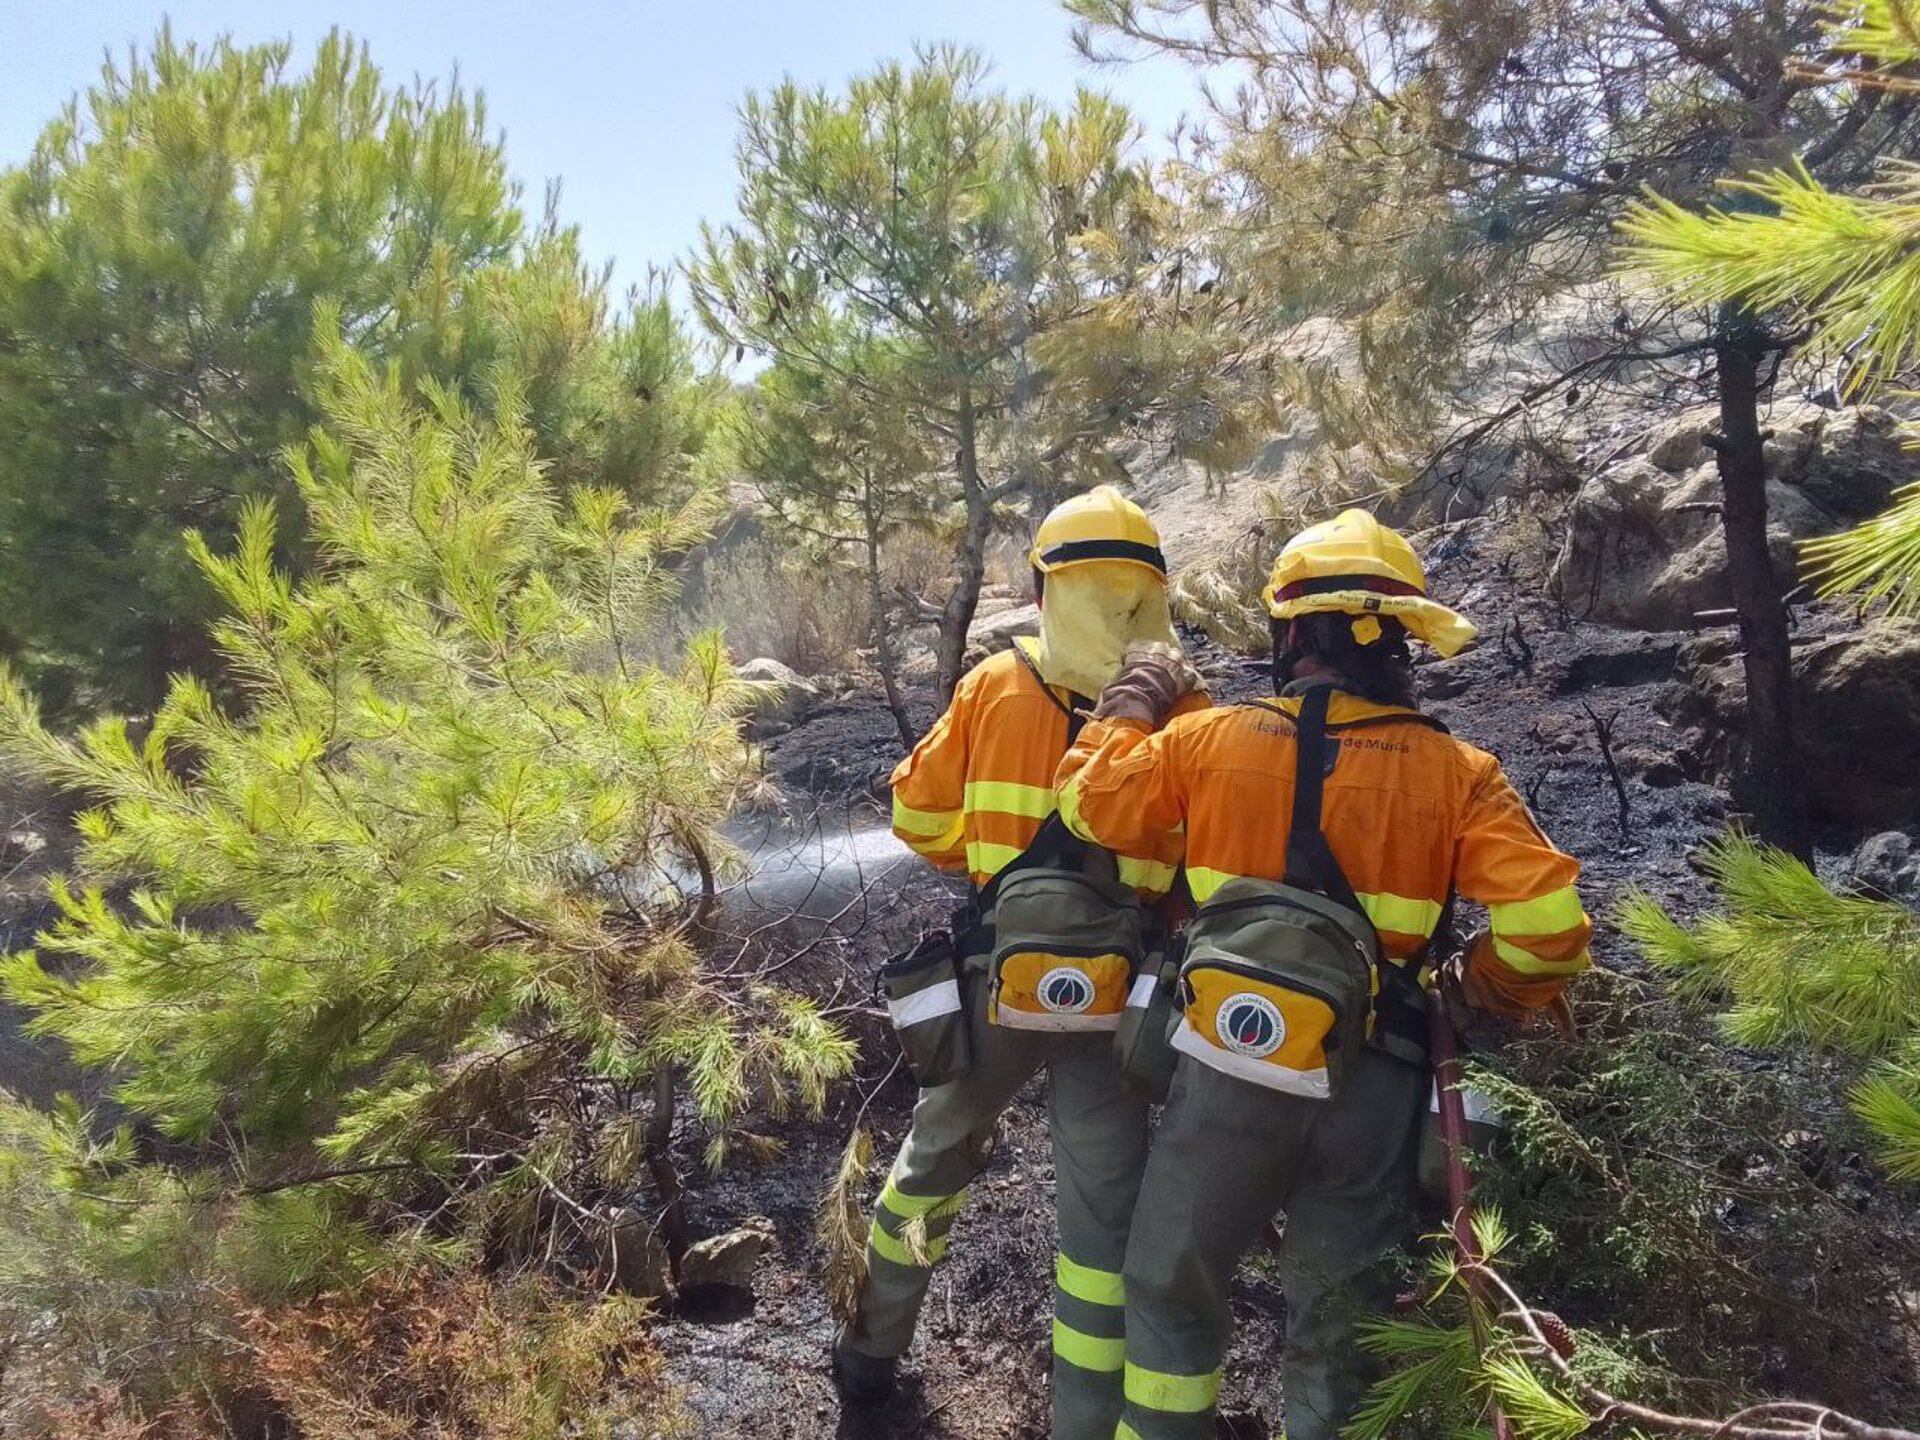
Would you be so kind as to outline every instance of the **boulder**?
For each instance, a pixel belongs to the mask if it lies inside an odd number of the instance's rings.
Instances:
[[[1040,626],[1039,605],[1030,602],[975,620],[968,633],[969,649],[982,655],[991,654],[1010,648],[1017,637],[1038,635]]]
[[[1731,605],[1727,560],[1718,510],[1720,482],[1711,462],[1680,478],[1644,459],[1623,462],[1588,479],[1577,493],[1567,515],[1567,531],[1549,578],[1554,592],[1574,616],[1651,631],[1688,627],[1696,612]],[[1798,540],[1835,529],[1843,522],[1793,485],[1773,480],[1768,484],[1770,557],[1781,582],[1790,583],[1796,572]]]
[[[1718,509],[1720,497],[1718,470],[1704,437],[1719,425],[1716,406],[1693,406],[1677,411],[1642,435],[1639,456],[1612,465],[1581,484],[1567,513],[1567,532],[1551,573],[1556,595],[1577,616],[1640,629],[1682,629],[1697,610],[1725,608],[1731,601]],[[1768,504],[1772,562],[1783,584],[1795,580],[1797,541],[1843,528],[1882,510],[1895,488],[1920,477],[1920,462],[1902,443],[1899,419],[1877,405],[1834,409],[1799,405],[1778,407],[1767,418]]]
[[[1811,798],[1815,810],[1855,826],[1884,826],[1908,823],[1920,812],[1920,623],[1880,619],[1855,633],[1809,646],[1796,657],[1797,743],[1809,771]]]
[[[1862,831],[1909,823],[1920,810],[1920,623],[1882,618],[1847,634],[1816,641],[1795,651],[1796,744],[1815,815]],[[1709,748],[1708,760],[1723,766],[1732,762],[1732,739],[1743,729],[1746,691],[1742,659],[1722,637],[1683,649],[1679,668],[1685,678],[1663,699],[1662,708],[1675,720],[1698,723],[1724,739]]]
[[[1920,904],[1920,846],[1909,833],[1895,830],[1883,832],[1870,837],[1857,848],[1850,862],[1850,872],[1856,884],[1878,896],[1910,904]]]
[[[760,1257],[773,1244],[774,1230],[772,1223],[763,1217],[755,1217],[737,1229],[699,1242],[689,1248],[682,1258],[680,1273],[681,1290],[687,1293],[707,1286],[750,1292],[754,1270]]]
[[[1687,473],[1710,461],[1713,457],[1702,437],[1719,426],[1718,406],[1702,405],[1684,408],[1667,417],[1649,430],[1644,440],[1647,463],[1662,471],[1675,474]]]
[[[637,1208],[619,1205],[607,1213],[607,1228],[600,1242],[599,1266],[611,1274],[614,1287],[626,1294],[649,1298],[659,1298],[669,1293],[671,1287],[669,1255],[654,1227]]]
[[[1777,409],[1767,422],[1775,435],[1766,443],[1770,475],[1796,489],[1825,510],[1848,522],[1866,519],[1884,509],[1895,489],[1920,478],[1920,461],[1902,436],[1900,419],[1880,406],[1865,405],[1833,410],[1805,404],[1783,413]]]
[[[736,667],[735,676],[755,687],[751,704],[751,728],[756,735],[764,738],[800,721],[820,699],[819,689],[781,661],[761,656]]]

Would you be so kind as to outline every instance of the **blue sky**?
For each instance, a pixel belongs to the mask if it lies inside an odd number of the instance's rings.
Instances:
[[[1065,100],[1080,83],[1108,90],[1133,104],[1152,134],[1162,135],[1200,99],[1191,73],[1167,59],[1093,70],[1072,51],[1067,17],[1052,0],[655,0],[624,4],[553,0],[522,4],[488,0],[325,0],[188,0],[166,5],[120,0],[0,0],[0,165],[16,162],[63,101],[95,78],[103,52],[145,39],[167,15],[181,38],[211,38],[225,32],[250,41],[289,37],[304,49],[336,23],[369,42],[376,62],[393,77],[444,76],[457,64],[463,80],[486,91],[492,122],[506,131],[508,159],[536,202],[546,179],[562,180],[562,215],[581,226],[589,255],[617,260],[620,280],[629,281],[685,252],[702,218],[724,219],[733,207],[735,109],[744,93],[791,76],[831,86],[880,59],[908,55],[916,40],[955,40],[984,50],[1007,88]]]

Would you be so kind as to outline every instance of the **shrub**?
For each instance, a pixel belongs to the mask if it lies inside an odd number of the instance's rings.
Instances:
[[[115,1097],[159,1142],[127,1129],[90,1154],[79,1116],[34,1133],[33,1147],[66,1153],[54,1188],[33,1213],[98,1245],[86,1258],[44,1253],[39,1280],[72,1263],[124,1269],[177,1224],[190,1253],[213,1245],[238,1283],[296,1293],[366,1278],[412,1259],[567,1251],[646,1157],[674,1203],[667,1144],[677,1084],[684,1081],[719,1159],[732,1121],[748,1104],[821,1106],[827,1083],[850,1067],[852,1044],[807,1001],[746,976],[703,976],[695,945],[703,913],[682,891],[726,861],[710,830],[748,774],[735,716],[743,700],[714,636],[700,637],[675,669],[638,660],[630,636],[673,592],[662,563],[701,533],[700,508],[640,517],[612,490],[555,491],[534,459],[510,376],[488,400],[493,421],[432,386],[420,404],[337,340],[323,347],[328,426],[291,465],[320,549],[317,569],[298,584],[272,567],[273,512],[248,508],[232,555],[191,537],[193,557],[230,610],[214,635],[250,704],[232,715],[197,680],[177,676],[145,734],[110,718],[67,740],[46,730],[17,679],[0,691],[0,748],[97,803],[80,816],[76,875],[52,884],[61,917],[30,950],[0,968],[7,992],[85,1064],[113,1067]],[[37,1277],[14,1268],[0,1301],[27,1298]],[[15,1150],[14,1179],[35,1184],[34,1159]]]

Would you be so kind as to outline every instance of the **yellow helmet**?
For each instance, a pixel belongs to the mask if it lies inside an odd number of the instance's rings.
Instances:
[[[1035,569],[1046,575],[1071,565],[1095,561],[1118,561],[1145,566],[1164,579],[1167,569],[1158,532],[1144,510],[1107,484],[1058,504],[1040,523],[1029,558]]]
[[[1330,521],[1305,529],[1288,542],[1277,559],[1263,597],[1273,618],[1286,620],[1302,614],[1336,612],[1356,615],[1355,639],[1370,645],[1381,633],[1376,618],[1383,615],[1399,620],[1411,635],[1428,643],[1443,656],[1455,654],[1474,639],[1478,628],[1454,610],[1428,598],[1424,570],[1408,540],[1364,510],[1348,509]]]

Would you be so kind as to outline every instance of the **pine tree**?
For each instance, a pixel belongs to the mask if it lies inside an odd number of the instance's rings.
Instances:
[[[676,1201],[665,1145],[677,1089],[689,1094],[717,1161],[746,1106],[822,1105],[827,1084],[851,1066],[852,1043],[812,1005],[749,974],[709,978],[697,963],[705,903],[681,893],[726,864],[712,831],[750,769],[736,718],[745,701],[714,634],[698,639],[674,669],[640,657],[633,636],[674,591],[665,563],[701,536],[705,504],[644,513],[611,488],[557,488],[536,458],[521,387],[507,369],[482,408],[430,382],[417,402],[394,369],[378,370],[326,325],[316,378],[327,421],[289,467],[313,528],[315,567],[297,581],[273,563],[278,517],[265,499],[246,505],[231,553],[195,533],[188,549],[226,609],[212,636],[246,703],[231,712],[196,678],[177,675],[149,725],[102,718],[71,739],[49,731],[17,675],[0,686],[0,750],[50,782],[88,796],[75,875],[53,883],[60,920],[0,969],[6,993],[85,1064],[111,1068],[114,1098],[189,1156],[139,1183],[265,1241],[293,1283],[380,1263],[409,1238],[437,1252],[483,1241],[495,1255],[599,1225],[598,1200],[625,1192],[644,1157]]]
[[[1683,303],[1745,306],[1759,312],[1784,312],[1811,332],[1807,343],[1848,358],[1850,390],[1862,394],[1910,375],[1920,354],[1920,262],[1913,245],[1920,232],[1920,172],[1905,164],[1891,165],[1866,194],[1837,191],[1798,164],[1729,182],[1730,202],[1697,213],[1658,195],[1632,210],[1621,228],[1634,244],[1629,261]],[[1850,532],[1810,542],[1805,553],[1826,594],[1853,594],[1902,615],[1920,611],[1920,484],[1901,490],[1889,511]],[[1830,39],[1835,54],[1856,56],[1878,68],[1848,77],[1864,93],[1910,106],[1920,85],[1899,72],[1920,58],[1920,21],[1904,0],[1870,0],[1836,25]]]
[[[841,96],[790,84],[746,100],[739,151],[741,222],[709,233],[687,272],[697,308],[716,335],[840,394],[825,423],[883,415],[898,440],[885,493],[925,492],[915,506],[948,516],[957,535],[956,576],[941,617],[938,664],[944,690],[955,684],[983,578],[987,542],[1007,505],[1035,505],[1118,471],[1110,443],[1158,417],[1173,422],[1193,452],[1225,457],[1250,449],[1271,388],[1190,254],[1196,275],[1183,281],[1185,232],[1174,196],[1133,153],[1138,125],[1120,104],[1088,91],[1061,112],[991,90],[979,56],[943,48],[854,79]],[[877,370],[849,366],[848,355],[883,358]]]
[[[1804,68],[1824,39],[1830,7],[1818,0],[1498,0],[1466,6],[1435,0],[1069,0],[1085,23],[1082,45],[1100,55],[1152,46],[1209,66],[1231,63],[1244,100],[1222,116],[1221,175],[1249,199],[1229,282],[1260,298],[1254,309],[1283,321],[1318,315],[1342,321],[1354,340],[1354,363],[1302,362],[1291,369],[1291,393],[1315,413],[1331,445],[1355,444],[1376,479],[1443,478],[1461,447],[1600,383],[1672,394],[1668,361],[1710,358],[1722,425],[1714,438],[1725,500],[1722,517],[1748,684],[1748,722],[1735,796],[1768,839],[1804,854],[1810,845],[1803,781],[1794,759],[1791,659],[1786,607],[1769,559],[1760,409],[1773,361],[1793,340],[1741,304],[1705,315],[1624,296],[1613,335],[1489,414],[1474,396],[1476,347],[1490,334],[1512,334],[1577,285],[1603,281],[1617,261],[1615,226],[1647,186],[1688,204],[1730,171],[1796,160],[1818,175],[1849,176],[1914,149],[1907,107]],[[1412,467],[1389,465],[1394,450],[1424,458]]]
[[[819,343],[832,362],[818,367],[778,362],[761,375],[735,417],[732,459],[755,484],[788,543],[805,546],[829,565],[853,551],[864,574],[870,638],[881,685],[903,746],[910,749],[917,739],[900,681],[895,618],[900,605],[887,592],[884,563],[887,544],[906,529],[932,530],[940,523],[939,495],[923,478],[940,468],[941,460],[926,448],[925,436],[895,424],[892,415],[874,403],[874,391],[888,388],[887,368],[895,362],[886,345],[823,332]]]
[[[206,627],[216,600],[177,540],[186,525],[226,539],[253,498],[274,499],[282,557],[297,566],[305,556],[299,500],[278,457],[319,417],[311,380],[315,304],[333,305],[357,347],[482,401],[488,367],[509,360],[522,372],[527,420],[558,478],[628,488],[666,484],[699,440],[690,361],[659,293],[643,296],[629,318],[610,320],[605,274],[582,264],[573,232],[524,215],[481,97],[454,85],[389,86],[364,49],[336,31],[299,71],[289,46],[188,45],[163,28],[147,50],[105,67],[98,82],[45,129],[29,159],[0,175],[0,648],[57,712],[86,714],[104,704],[147,710],[161,701],[168,673],[183,666],[217,679]]]

